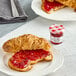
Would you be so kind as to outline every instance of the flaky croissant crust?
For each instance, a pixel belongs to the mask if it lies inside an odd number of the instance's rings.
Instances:
[[[37,36],[30,34],[27,34],[20,36],[16,38],[11,39],[7,41],[3,44],[3,48],[5,52],[13,53],[17,52],[21,50],[31,50],[42,49],[48,51],[50,50],[50,44],[46,39],[37,37]]]
[[[76,9],[76,0],[55,0],[69,7]]]

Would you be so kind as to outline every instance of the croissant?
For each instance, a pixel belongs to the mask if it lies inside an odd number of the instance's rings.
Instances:
[[[33,68],[31,67],[34,65],[31,65],[43,60],[47,61],[51,61],[53,58],[52,52],[50,50],[50,46],[51,48],[50,44],[46,39],[37,37],[37,36],[30,34],[26,34],[21,36],[20,36],[16,38],[11,39],[7,41],[3,44],[3,48],[5,52],[12,53],[14,53],[12,57],[8,60],[8,65],[11,69],[23,72],[28,71]]]
[[[51,46],[50,45],[48,41],[43,38],[40,38],[34,35],[30,34],[26,34],[21,36],[20,36],[16,38],[11,39],[7,41],[3,44],[3,48],[5,52],[8,52],[13,53],[17,52],[21,50],[31,50],[42,49],[48,51],[49,51]]]
[[[42,5],[41,6],[42,10],[49,14],[60,9],[65,7],[66,6],[54,0],[42,0]]]
[[[76,0],[55,0],[65,5],[74,9],[76,9]]]

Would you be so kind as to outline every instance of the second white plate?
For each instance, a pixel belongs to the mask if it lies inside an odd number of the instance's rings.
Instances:
[[[76,12],[74,12],[74,10],[70,8],[67,7],[59,10],[51,14],[48,14],[44,12],[41,8],[41,0],[33,0],[32,3],[31,7],[36,14],[48,19],[62,21],[76,21]]]

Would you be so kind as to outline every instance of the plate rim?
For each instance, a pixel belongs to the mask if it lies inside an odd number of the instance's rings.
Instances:
[[[66,20],[62,19],[55,19],[51,18],[51,19],[47,17],[43,16],[34,9],[34,2],[38,1],[36,0],[32,0],[31,7],[32,9],[35,13],[36,14],[46,19],[58,21],[76,21],[76,19],[64,19]],[[44,11],[43,10],[43,12],[44,12]],[[46,12],[46,14],[47,14],[47,13]]]

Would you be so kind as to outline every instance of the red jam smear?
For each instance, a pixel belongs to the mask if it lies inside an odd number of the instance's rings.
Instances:
[[[39,49],[40,50],[23,50],[25,51],[22,50],[13,55],[13,57],[11,59],[12,64],[18,68],[22,68],[20,69],[25,68],[29,63],[30,65],[30,61],[35,61],[35,60],[43,58],[51,54],[47,51]]]
[[[45,0],[44,5],[44,7],[46,11],[50,11],[50,10],[55,8],[56,7],[62,6],[62,4],[55,1],[54,2],[50,2],[46,0]]]

